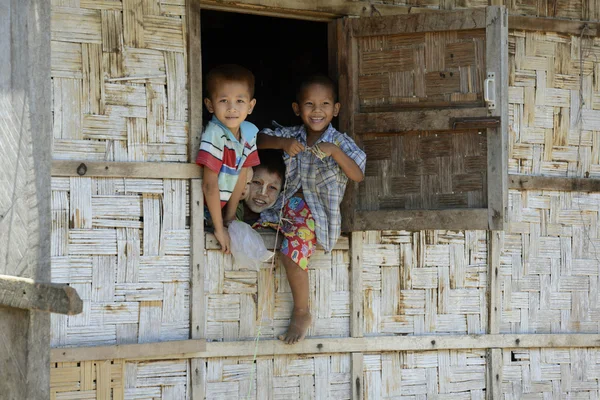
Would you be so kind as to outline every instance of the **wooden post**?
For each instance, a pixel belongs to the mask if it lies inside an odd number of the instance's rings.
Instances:
[[[500,254],[503,244],[503,239],[504,233],[501,231],[490,231],[488,238],[488,300],[489,311],[488,316],[488,334],[498,334],[500,330],[502,301],[500,281],[499,277],[500,263]],[[502,349],[492,348],[487,350],[487,385],[486,395],[488,399],[500,399],[502,395]]]
[[[2,166],[4,179],[0,180],[0,257],[3,261],[0,270],[1,274],[28,278],[38,281],[50,281],[50,233],[51,229],[50,210],[50,167],[52,135],[50,59],[50,2],[43,0],[5,0],[0,3],[0,108],[1,121],[0,128]],[[0,311],[0,335],[3,339],[0,347],[1,397],[8,399],[49,399],[49,341],[50,315],[44,312],[2,307]]]
[[[204,226],[204,208],[201,176],[199,174],[196,179],[191,179],[190,184],[191,254],[190,311],[190,322],[191,326],[190,339],[201,339],[205,337],[206,312],[204,289],[205,249]],[[200,13],[199,2],[191,0],[186,0],[188,57],[189,125],[189,162],[194,164],[199,147],[202,130],[202,73],[201,54]],[[196,400],[204,399],[205,395],[205,360],[198,358],[190,359],[191,383],[189,394],[191,399]]]

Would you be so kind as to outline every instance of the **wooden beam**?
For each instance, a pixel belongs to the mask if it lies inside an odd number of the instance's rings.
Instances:
[[[352,399],[357,400],[364,400],[364,357],[363,353],[352,353],[352,379],[351,383],[352,391]]]
[[[103,346],[68,348],[55,348],[51,350],[51,362],[74,362],[98,360],[126,359],[145,360],[177,359],[188,358],[192,355],[206,351],[206,344],[205,340],[183,340],[181,341],[172,341],[137,344],[128,344]]]
[[[575,35],[581,35],[584,29],[586,30],[585,34],[591,36],[600,36],[600,23],[592,21],[567,20],[563,19],[538,17],[514,15],[510,15],[508,19],[508,25],[509,29],[551,32],[557,32]]]
[[[502,349],[493,348],[487,350],[486,381],[487,381],[486,390],[486,399],[490,400],[503,399],[502,384],[503,370]]]
[[[493,103],[495,107],[489,110],[489,116],[500,118],[500,127],[487,129],[487,196],[488,218],[488,230],[503,230],[508,202],[507,174],[508,168],[508,30],[507,11],[505,7],[495,6],[486,7],[487,28],[486,33],[486,76],[493,72],[495,78],[493,85],[496,98]]]
[[[279,244],[275,245],[275,236],[276,236],[274,231],[262,231],[260,233],[262,237],[266,247],[271,250],[275,249],[279,249],[282,240],[282,235],[279,235],[278,243]],[[205,249],[210,250],[217,250],[221,248],[213,233],[206,233],[205,237],[206,237]],[[349,239],[345,236],[341,236],[332,250],[349,250]],[[321,245],[317,245],[317,249],[323,250]]]
[[[190,191],[191,247],[191,275],[190,298],[190,318],[191,326],[190,337],[193,339],[201,339],[205,338],[206,324],[206,313],[204,285],[205,257],[204,212],[204,204],[203,199],[202,184],[200,179],[191,179]],[[215,247],[220,248],[217,242]]]
[[[282,0],[270,1],[268,5],[259,0],[195,0],[202,9],[243,13],[286,18],[326,22],[345,16],[361,16],[366,17],[386,15],[393,15],[436,11],[431,9],[414,7],[403,5],[396,5],[376,4],[361,2],[350,2],[346,0],[328,0],[310,1]]]
[[[203,339],[140,344],[51,349],[51,362],[70,362],[88,360],[123,359],[134,360],[200,358],[231,357],[247,357],[262,356],[344,353],[370,353],[400,351],[415,351],[463,349],[564,348],[590,348],[600,346],[600,334],[485,334],[481,335],[439,335],[417,336],[388,336],[353,338],[310,338],[293,345],[288,345],[279,340],[260,340],[257,347],[247,341],[221,342],[207,342]]]
[[[198,165],[191,163],[136,162],[100,162],[52,160],[52,176],[59,177],[70,177],[85,176],[89,177],[122,178],[175,179],[190,179],[199,178],[201,169]]]
[[[365,233],[360,232],[352,232],[351,243],[350,265],[351,279],[350,330],[352,337],[363,337],[364,333],[364,299],[362,275],[363,271],[363,248]]]
[[[487,110],[483,106],[475,108],[422,110],[416,111],[357,113],[354,116],[354,126],[355,134],[359,134],[406,133],[421,131],[432,131],[451,130],[455,128],[454,123],[457,118],[483,118],[488,116]]]
[[[406,15],[402,15],[375,17],[362,20],[355,19],[351,22],[352,36],[397,35],[395,34],[440,31],[482,29],[486,27],[486,8],[474,8],[456,11],[447,11],[435,13],[422,13]]]
[[[488,208],[476,209],[464,209],[424,210],[390,210],[368,211],[357,211],[355,215],[355,229],[360,231],[373,230],[404,230],[413,231],[426,229],[473,230],[488,230]]]
[[[509,189],[528,190],[546,190],[567,191],[590,192],[600,192],[600,179],[582,178],[547,177],[545,176],[532,176],[511,174],[509,177]]]
[[[31,279],[5,275],[0,275],[0,306],[56,313],[70,315],[78,314],[82,312],[83,303],[75,289],[69,286],[57,284],[35,282]]]

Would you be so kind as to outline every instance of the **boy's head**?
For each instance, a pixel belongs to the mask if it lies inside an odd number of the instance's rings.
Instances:
[[[339,114],[340,104],[337,100],[337,92],[335,83],[327,76],[319,74],[310,76],[301,83],[296,95],[296,102],[292,103],[292,107],[296,115],[301,118],[306,129],[308,135],[320,135],[327,129],[333,118]]]
[[[285,180],[286,167],[283,161],[283,153],[279,150],[268,149],[266,150],[259,150],[259,158],[262,163],[254,167],[254,174],[245,202],[249,209],[255,213],[259,213],[273,206],[277,199],[283,187]]]
[[[232,131],[235,135],[239,135],[239,127],[241,124],[252,111],[256,103],[254,97],[254,85],[255,79],[253,74],[247,69],[241,66],[233,64],[228,64],[215,67],[206,75],[206,95],[204,102],[209,112],[214,114],[219,121]]]

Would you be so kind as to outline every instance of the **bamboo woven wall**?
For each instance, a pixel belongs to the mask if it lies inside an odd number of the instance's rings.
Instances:
[[[135,399],[169,399],[178,400],[185,399],[188,395],[189,364],[187,360],[141,361],[136,362],[119,359],[111,360],[52,363],[51,367],[50,392],[52,400],[63,400],[110,399],[114,400]]]
[[[189,338],[189,270],[189,184],[182,180],[75,178],[53,178],[52,213],[53,223],[52,280],[73,285],[84,299],[84,314],[70,317],[52,316],[52,343],[54,347],[146,342]],[[55,159],[127,161],[187,161],[188,131],[185,6],[183,0],[53,0],[52,64]],[[502,287],[502,332],[599,333],[598,215],[600,195],[546,191],[510,192],[508,231],[503,233],[500,276]],[[458,232],[440,231],[401,232],[364,232],[362,281],[365,310],[363,330],[366,336],[485,333],[488,325],[488,233],[477,231]],[[553,33],[537,34],[513,31],[510,38],[510,171],[535,175],[596,176],[600,173],[598,124],[600,108],[599,63],[600,41]],[[352,398],[352,362],[350,353],[259,357],[255,365],[250,358],[227,357],[201,360],[206,398],[245,398],[251,386],[250,398]],[[236,341],[253,339],[260,324],[262,338],[272,338],[286,328],[292,297],[284,274],[279,267],[271,278],[266,265],[258,272],[241,269],[216,250],[207,250],[205,275],[206,337],[210,340]],[[425,399],[430,393],[440,399],[483,399],[487,393],[485,351],[441,351],[364,353],[362,374],[365,399],[398,398]],[[182,399],[189,395],[190,366],[187,360],[149,361],[99,360],[51,365],[52,395],[55,399],[136,398]],[[504,398],[599,398],[599,359],[597,349],[506,349],[502,350]],[[310,336],[349,337],[351,293],[350,252],[346,244],[328,255],[317,251],[310,272],[310,303],[315,316]],[[514,1],[507,5],[515,13],[589,19],[599,19],[598,0],[568,2]],[[417,1],[402,4],[434,8],[485,6],[487,1]],[[579,54],[583,54],[584,106],[579,106]],[[581,108],[582,134],[572,125]]]
[[[466,334],[485,333],[487,328],[487,237],[484,231],[453,232],[447,231],[396,232],[385,231],[381,232],[372,231],[364,233],[363,252],[363,292],[365,308],[364,335],[414,334],[439,333]]]
[[[231,256],[223,255],[219,250],[208,250],[206,260],[205,294],[207,307],[206,338],[216,340],[252,340],[255,336],[260,325],[262,338],[274,338],[285,332],[293,306],[291,291],[283,269],[278,267],[274,274],[271,269],[271,262],[265,263],[259,272],[240,268],[232,260]],[[315,312],[309,332],[310,336],[349,336],[350,286],[348,248],[345,240],[345,250],[334,250],[329,255],[318,249],[311,261],[311,268],[309,272],[310,292],[309,303]],[[277,256],[275,266],[280,264]]]
[[[52,315],[52,346],[82,346],[187,339],[189,334],[189,299],[190,261],[189,228],[186,224],[188,182],[184,180],[142,180],[75,177],[77,178],[53,178],[52,187],[52,273],[54,282],[68,283],[77,290],[84,302],[84,312],[76,316]]]
[[[84,312],[76,316],[52,316],[52,346],[80,346],[185,339],[189,337],[189,183],[184,180],[76,178],[54,178],[52,185],[53,248],[52,253],[52,275],[55,282],[69,283],[77,289],[84,302]],[[52,42],[53,158],[89,161],[188,161],[187,78],[185,54],[184,0],[136,0],[108,1],[52,0]]]

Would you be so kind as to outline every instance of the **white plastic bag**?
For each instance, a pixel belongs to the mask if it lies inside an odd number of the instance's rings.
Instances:
[[[232,221],[228,228],[229,235],[231,240],[231,252],[237,264],[242,267],[250,269],[259,270],[260,264],[270,259],[275,254],[267,250],[261,235],[249,225],[240,221]]]

